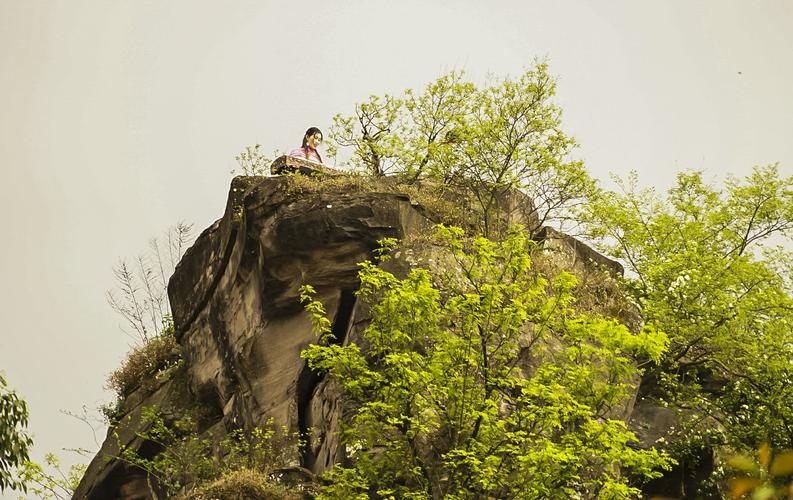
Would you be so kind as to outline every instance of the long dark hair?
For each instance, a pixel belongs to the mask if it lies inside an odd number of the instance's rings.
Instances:
[[[310,127],[305,133],[302,142],[302,146],[304,149],[307,145],[307,138],[314,135],[314,134],[319,133],[323,138],[324,140],[324,135],[321,130],[316,127]]]

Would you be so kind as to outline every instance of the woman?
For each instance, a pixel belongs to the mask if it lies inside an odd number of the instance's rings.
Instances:
[[[296,149],[289,153],[289,156],[295,157],[322,164],[323,162],[317,148],[323,139],[323,133],[316,127],[311,127],[305,132],[301,148]]]

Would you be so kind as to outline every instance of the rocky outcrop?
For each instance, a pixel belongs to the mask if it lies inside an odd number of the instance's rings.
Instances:
[[[212,407],[227,426],[254,427],[271,419],[293,430],[315,429],[315,444],[303,462],[316,472],[340,458],[338,444],[327,426],[333,427],[337,411],[335,397],[312,398],[318,382],[300,357],[300,352],[316,338],[299,302],[299,286],[309,283],[317,289],[339,338],[343,340],[353,312],[358,263],[370,259],[379,239],[426,232],[431,225],[407,196],[391,193],[322,194],[290,195],[287,178],[269,178],[245,190],[239,182],[234,184],[224,219],[200,239],[176,271],[169,289],[178,339],[182,345],[192,391],[203,404]]]
[[[124,402],[122,423],[111,433],[83,479],[75,498],[150,498],[144,475],[116,459],[119,444],[133,446],[151,455],[157,451],[135,437],[141,408],[155,404],[162,408],[191,404],[202,407],[204,418],[202,428],[217,431],[260,426],[270,419],[295,431],[311,434],[301,456],[293,456],[294,463],[316,473],[346,459],[337,437],[340,418],[346,412],[336,386],[309,370],[299,353],[316,338],[308,318],[300,306],[298,289],[304,284],[311,284],[325,305],[337,340],[349,343],[366,324],[366,306],[356,302],[358,263],[371,258],[379,240],[387,236],[403,239],[427,235],[436,221],[410,196],[397,192],[356,191],[295,192],[288,177],[240,178],[233,180],[224,216],[203,232],[184,256],[169,284],[169,294],[177,338],[182,348],[184,364],[173,376],[164,378],[156,388],[140,389]],[[619,264],[600,255],[576,239],[546,228],[537,236],[567,260],[570,267],[599,265],[616,274],[623,272]],[[417,262],[408,251],[388,263],[406,269]]]
[[[328,383],[318,381],[300,357],[300,352],[316,338],[299,302],[298,287],[307,282],[316,288],[341,338],[348,327],[355,306],[353,293],[357,286],[358,263],[371,258],[380,238],[427,233],[433,224],[407,195],[395,193],[301,194],[290,191],[288,178],[277,177],[261,179],[238,178],[233,182],[224,216],[203,232],[182,259],[168,286],[177,338],[183,349],[186,390],[210,417],[206,426],[253,428],[270,420],[296,431],[314,428],[314,437],[304,456],[294,458],[316,472],[343,458],[334,434],[339,411],[337,399]],[[106,458],[117,456],[119,442],[111,434],[90,466],[75,496],[82,498],[148,498],[148,488],[120,461]],[[123,426],[129,435],[120,439],[123,445],[135,444],[131,428],[135,428],[140,407],[164,404],[161,388],[129,405]],[[129,478],[128,484],[118,478]]]

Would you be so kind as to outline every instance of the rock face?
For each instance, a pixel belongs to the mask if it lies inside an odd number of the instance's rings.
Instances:
[[[233,183],[224,217],[203,232],[183,258],[168,286],[177,338],[182,347],[186,377],[182,383],[192,399],[210,416],[207,428],[259,427],[269,419],[294,431],[314,428],[314,438],[303,456],[294,459],[316,472],[343,458],[334,434],[340,409],[332,387],[317,380],[300,357],[300,352],[316,338],[299,302],[298,288],[306,282],[315,287],[339,333],[347,330],[353,312],[358,263],[371,258],[380,238],[426,233],[433,224],[406,195],[389,193],[321,194],[300,195],[289,191],[289,178],[277,177],[263,179],[237,178]],[[76,498],[149,498],[148,488],[140,473],[107,456],[117,456],[118,444],[140,446],[133,434],[141,408],[157,404],[161,408],[168,407],[167,392],[175,381],[166,381],[163,388],[140,390],[126,399],[122,413],[127,414],[126,431],[115,440],[111,433],[77,489]]]
[[[316,288],[341,339],[351,323],[359,262],[369,259],[383,237],[402,237],[427,231],[432,225],[406,195],[373,193],[299,196],[288,194],[286,178],[269,178],[244,191],[233,191],[224,218],[202,235],[178,268],[168,288],[178,337],[183,348],[191,392],[229,426],[259,426],[271,418],[293,430],[317,429],[319,444],[303,458],[304,465],[317,472],[340,458],[337,440],[328,437],[327,426],[334,427],[336,398],[313,399],[317,381],[299,354],[316,337],[299,301],[299,286],[309,283]]]
[[[293,431],[312,432],[302,456],[294,456],[295,463],[317,473],[346,458],[337,438],[338,424],[344,410],[335,386],[311,372],[299,353],[316,338],[299,302],[299,286],[310,283],[325,306],[337,338],[350,341],[365,324],[365,305],[355,303],[358,263],[371,258],[379,240],[385,237],[406,238],[428,234],[434,223],[423,208],[406,195],[388,192],[320,193],[299,194],[290,190],[290,179],[283,177],[234,179],[224,216],[203,232],[183,258],[168,286],[177,337],[185,362],[179,376],[165,377],[153,387],[142,388],[125,399],[118,440],[113,437],[113,429],[79,486],[74,498],[103,499],[113,498],[134,499],[151,498],[143,473],[109,457],[118,455],[119,442],[151,455],[158,451],[134,436],[141,408],[157,404],[160,409],[195,403],[201,406],[206,416],[203,429],[224,430],[259,426],[271,419]],[[548,230],[539,235],[569,259],[571,267],[593,261],[621,274],[619,264],[601,256],[573,238]]]

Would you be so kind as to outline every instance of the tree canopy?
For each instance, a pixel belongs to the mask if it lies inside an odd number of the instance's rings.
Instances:
[[[444,186],[461,193],[481,214],[480,228],[485,236],[504,232],[508,226],[497,218],[497,213],[508,209],[505,197],[514,190],[521,190],[532,199],[539,222],[533,230],[548,221],[571,221],[571,208],[578,206],[595,187],[582,162],[570,157],[577,143],[561,129],[561,109],[552,101],[557,85],[543,62],[516,77],[490,81],[478,87],[466,80],[464,72],[451,72],[430,83],[422,91],[407,90],[401,95],[370,96],[368,100],[356,105],[352,115],[336,115],[329,136],[332,147],[350,149],[350,163],[374,175],[393,174],[408,182],[426,182]]]
[[[667,333],[671,344],[658,363],[645,374],[644,388],[648,396],[679,410],[684,424],[680,438],[711,446],[726,444],[734,449],[755,450],[767,442],[777,449],[793,448],[793,294],[791,240],[793,233],[793,177],[782,177],[776,165],[757,167],[745,179],[729,177],[721,188],[706,183],[701,172],[680,172],[676,184],[663,196],[650,189],[639,189],[636,175],[621,183],[619,192],[605,192],[592,202],[585,214],[591,237],[598,242],[602,250],[623,260],[629,269],[625,284],[646,322]]]

